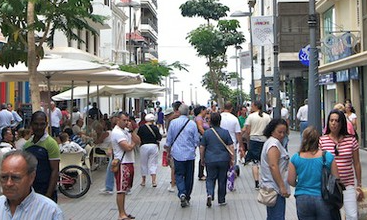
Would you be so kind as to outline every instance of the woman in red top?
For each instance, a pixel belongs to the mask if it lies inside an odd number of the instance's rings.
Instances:
[[[319,145],[320,149],[328,151],[334,155],[338,170],[339,175],[342,182],[345,185],[346,189],[343,193],[344,197],[344,208],[346,215],[346,220],[357,220],[357,202],[356,189],[360,191],[361,183],[361,166],[359,156],[359,146],[357,141],[354,136],[350,135],[347,131],[347,122],[344,113],[336,109],[334,109],[329,113],[325,135],[319,138]],[[356,178],[357,183],[354,182]]]

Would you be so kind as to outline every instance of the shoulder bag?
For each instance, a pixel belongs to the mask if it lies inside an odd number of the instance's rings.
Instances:
[[[325,201],[332,206],[339,209],[343,206],[343,191],[345,188],[344,186],[339,179],[334,176],[327,167],[326,164],[326,159],[325,157],[326,151],[323,151],[322,156],[323,163],[322,170],[321,191],[322,197],[324,201]]]
[[[227,174],[227,186],[228,190],[233,191],[234,189],[234,182],[237,174],[238,177],[239,175],[239,168],[236,168],[236,166],[231,166],[228,171]],[[219,135],[214,128],[211,128],[211,129],[220,141],[225,147],[231,156],[235,155],[234,154],[229,148],[228,146]]]
[[[149,125],[146,125],[147,127],[150,131],[154,137],[155,139],[156,137],[156,135],[152,129]]]
[[[278,194],[273,188],[261,187],[259,190],[258,196],[257,197],[257,201],[262,204],[270,207],[274,207],[275,206]]]
[[[112,172],[116,173],[118,172],[120,167],[120,163],[121,163],[125,155],[126,151],[125,150],[121,158],[122,159],[117,158],[113,159],[111,163],[111,168],[110,168]]]

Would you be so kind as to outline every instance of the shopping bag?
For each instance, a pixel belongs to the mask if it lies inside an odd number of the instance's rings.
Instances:
[[[364,199],[363,200],[358,202],[358,219],[361,220],[367,220],[367,188],[362,188],[361,190],[364,195]]]
[[[163,151],[162,158],[162,165],[163,167],[167,167],[169,165],[167,157],[167,151]]]
[[[233,191],[234,189],[234,183],[236,174],[235,171],[234,166],[231,166],[229,170],[227,172],[227,186],[228,190]]]

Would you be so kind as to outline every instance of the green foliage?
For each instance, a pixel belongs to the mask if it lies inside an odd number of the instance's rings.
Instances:
[[[207,60],[206,64],[209,68],[209,72],[204,75],[202,82],[204,87],[220,102],[222,97],[228,97],[230,88],[227,86],[228,76],[221,71],[227,64],[226,52],[228,47],[241,44],[245,41],[244,35],[236,29],[240,27],[238,20],[218,20],[221,18],[226,16],[229,9],[228,7],[223,5],[216,0],[190,0],[180,6],[181,14],[185,17],[196,17],[194,16],[202,17],[207,21],[207,25],[201,25],[197,28],[193,30],[188,34],[187,38],[192,46],[197,50],[198,56],[204,56]],[[210,20],[218,21],[216,25],[210,24]]]
[[[190,0],[180,6],[180,8],[182,16],[187,17],[196,17],[194,16],[202,17],[206,20],[209,21],[210,19],[214,20],[218,20],[223,17],[227,16],[227,12],[229,11],[229,8],[220,3],[217,2],[217,0]]]
[[[153,84],[157,84],[161,85],[161,80],[162,82],[163,77],[169,76],[170,72],[174,69],[183,70],[187,72],[188,70],[185,68],[189,65],[185,64],[181,64],[181,63],[177,61],[169,65],[164,62],[159,63],[155,61],[150,61],[152,62],[149,62],[137,65],[131,64],[133,65],[122,65],[120,66],[120,70],[133,73],[138,73],[142,74],[145,78],[145,82]]]
[[[37,32],[36,41],[36,52],[38,57],[42,58],[44,56],[42,46],[44,42],[52,49],[54,45],[54,36],[57,30],[63,32],[69,40],[76,40],[82,42],[82,40],[76,35],[75,30],[80,30],[84,29],[89,31],[93,34],[98,34],[96,30],[90,25],[91,22],[102,23],[105,18],[101,16],[92,14],[92,0],[53,0],[47,1],[35,0],[35,15],[34,17],[35,23],[32,25],[27,24],[27,0],[0,0],[0,31],[8,41],[0,51],[0,65],[8,67],[13,66],[19,62],[27,62],[27,57],[28,45],[27,34],[29,30],[33,30]]]

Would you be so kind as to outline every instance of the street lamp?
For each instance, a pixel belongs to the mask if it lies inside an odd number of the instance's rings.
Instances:
[[[197,96],[197,87],[195,87],[195,104],[198,105]]]
[[[169,79],[169,88],[170,86],[169,94],[169,98],[170,106],[173,102],[174,96],[173,98],[174,92],[174,80],[178,79],[177,78],[176,76],[170,76]],[[173,86],[171,91],[171,79],[172,80],[172,84]]]
[[[190,104],[191,106],[193,102],[192,93],[192,83],[190,83]]]
[[[273,87],[273,89],[275,97],[275,105],[273,109],[273,117],[276,118],[281,118],[281,110],[280,89],[280,79],[279,68],[278,59],[279,49],[277,33],[278,32],[277,17],[277,0],[273,0],[273,8],[274,36],[273,52],[274,56],[273,81],[274,82]]]
[[[173,85],[172,89],[173,95],[173,100],[172,104],[173,102],[178,100],[178,96],[177,94],[177,98],[176,100],[175,93],[175,83],[180,82],[180,80],[173,79]]]
[[[130,0],[121,0],[120,2],[116,3],[116,6],[119,7],[129,7],[129,42],[129,64],[131,64],[132,50],[132,31],[132,24],[131,26],[132,18],[132,8],[138,8],[140,5],[140,3]]]
[[[309,78],[308,84],[308,126],[314,126],[320,134],[322,129],[321,121],[320,108],[321,110],[320,90],[318,80],[318,50],[316,46],[317,26],[317,16],[315,8],[315,0],[309,0],[309,18],[308,22],[310,35],[310,41],[309,64],[309,70],[308,74]]]
[[[250,50],[251,68],[251,92],[250,90],[251,96],[251,101],[254,102],[255,100],[255,91],[254,74],[253,55],[253,44],[251,28],[251,24],[252,8],[256,2],[257,1],[250,1],[248,2],[249,6],[249,12],[236,11],[229,16],[234,17],[249,17],[250,23],[249,21],[250,27],[249,25],[250,39]],[[249,3],[252,2],[253,4],[253,5]],[[242,76],[241,77],[241,81],[243,81],[242,80]],[[242,85],[242,83],[243,82],[241,82],[241,87]],[[241,94],[242,96],[242,93]]]

